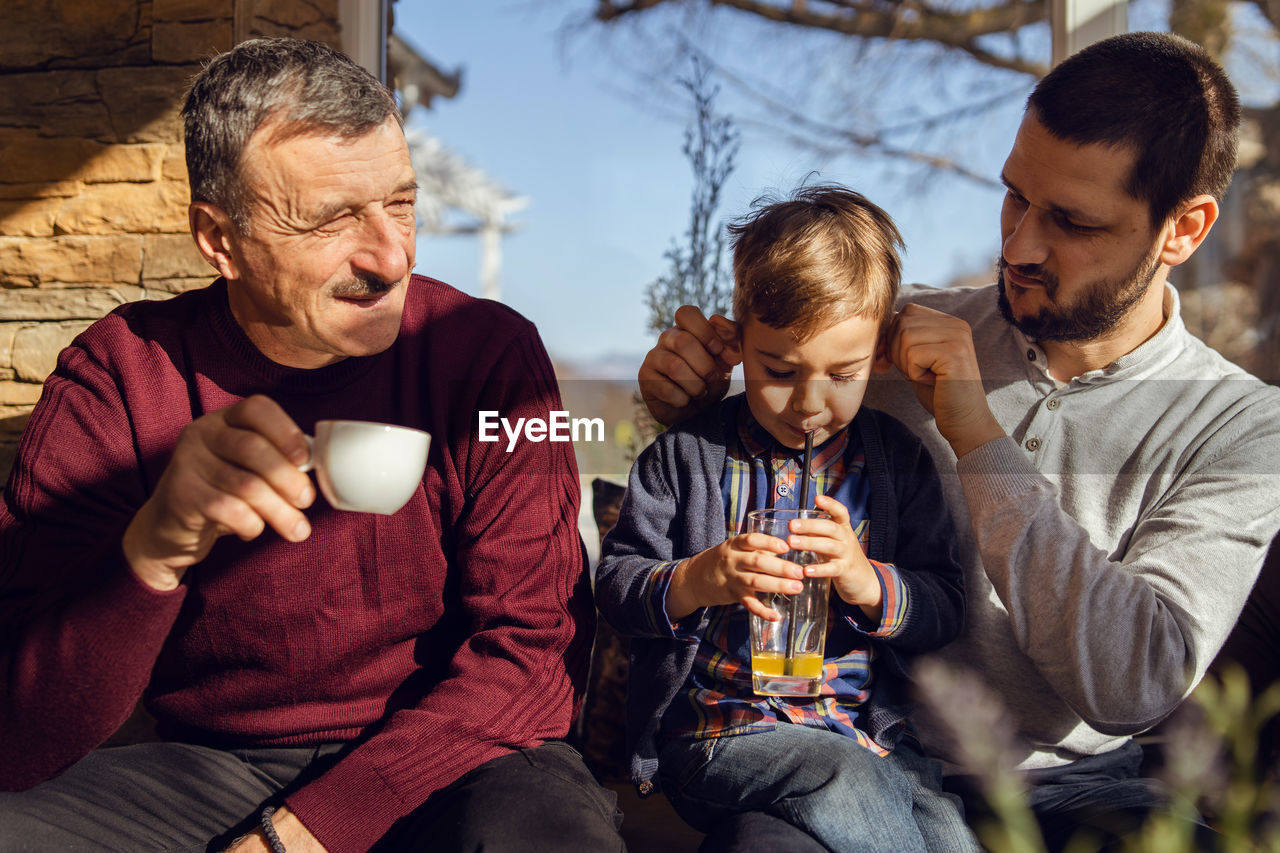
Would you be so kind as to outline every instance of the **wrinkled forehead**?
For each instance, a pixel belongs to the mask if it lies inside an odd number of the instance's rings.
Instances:
[[[356,209],[368,203],[385,201],[395,195],[416,190],[416,179],[405,138],[399,124],[391,120],[365,134],[349,137],[322,131],[273,133],[269,131],[252,139],[243,158],[240,173],[249,216],[263,204],[291,212],[292,216],[305,219],[319,217],[329,209]]]

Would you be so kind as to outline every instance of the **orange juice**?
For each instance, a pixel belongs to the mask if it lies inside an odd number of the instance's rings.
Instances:
[[[794,656],[790,674],[786,670],[786,656],[780,652],[754,652],[751,657],[753,691],[760,695],[818,696],[823,680],[823,658],[821,653],[801,653]]]
[[[766,676],[781,676],[786,675],[804,678],[821,678],[824,659],[820,653],[798,654],[794,657],[792,671],[788,674],[785,669],[785,655],[780,652],[760,652],[752,655],[751,663],[753,672]]]

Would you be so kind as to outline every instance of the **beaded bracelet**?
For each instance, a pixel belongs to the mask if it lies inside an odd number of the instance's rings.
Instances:
[[[272,853],[287,853],[286,849],[278,835],[271,817],[277,809],[273,806],[268,806],[262,811],[261,820],[262,829]]]

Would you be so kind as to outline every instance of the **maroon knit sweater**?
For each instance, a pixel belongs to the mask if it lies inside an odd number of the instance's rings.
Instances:
[[[322,776],[288,797],[288,805],[331,852],[364,850],[434,792],[487,759],[567,733],[585,682],[594,617],[577,523],[579,484],[571,443],[477,442],[477,410],[495,410],[505,417],[543,417],[561,406],[551,366],[533,325],[510,310],[416,275],[410,283],[399,339],[387,352],[314,370],[284,368],[255,350],[230,313],[224,282],[165,301],[127,304],[94,325],[63,352],[27,427],[0,512],[0,785],[21,790],[61,772],[111,735],[143,694],[165,737],[222,746],[288,746],[354,740],[360,745]],[[422,428],[434,437],[422,485],[406,507],[391,517],[335,511],[320,496],[307,513],[314,533],[296,545],[268,531],[249,543],[225,536],[174,592],[158,592],[137,581],[122,559],[120,534],[153,490],[186,423],[256,392],[273,397],[306,432],[321,418],[357,418]]]

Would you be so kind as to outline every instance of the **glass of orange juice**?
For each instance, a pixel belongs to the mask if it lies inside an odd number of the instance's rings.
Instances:
[[[758,599],[783,617],[778,621],[769,621],[753,614],[749,614],[753,690],[758,695],[817,696],[823,681],[823,660],[828,616],[829,578],[806,578],[803,590],[795,595],[757,592]],[[788,542],[790,520],[808,518],[830,518],[824,511],[810,509],[768,509],[749,512],[747,516],[747,532],[761,532]],[[821,562],[821,558],[813,552],[792,550],[781,557],[800,566]]]

